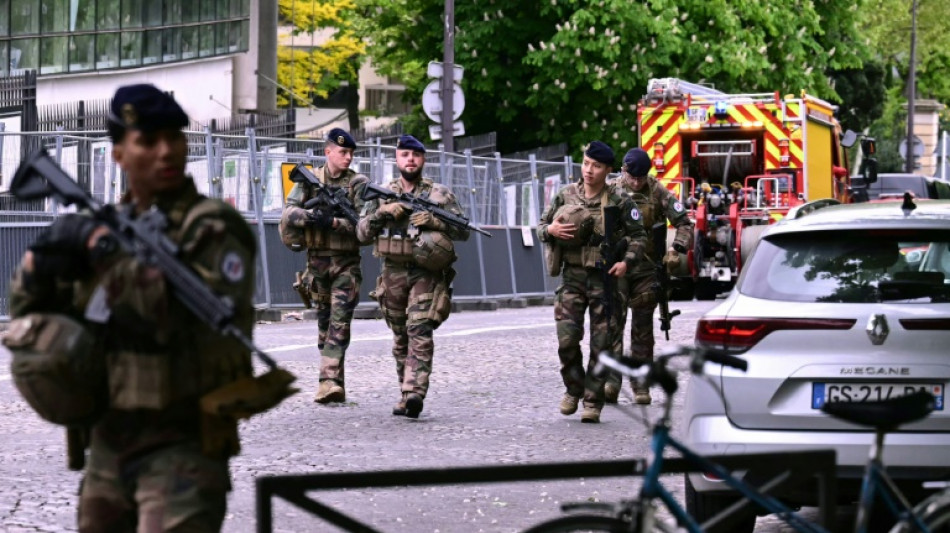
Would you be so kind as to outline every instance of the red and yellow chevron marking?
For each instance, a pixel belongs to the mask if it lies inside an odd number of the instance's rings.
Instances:
[[[681,140],[679,134],[679,126],[684,120],[682,110],[672,106],[664,106],[653,108],[649,107],[644,109],[641,114],[641,144],[643,149],[647,151],[652,160],[655,154],[654,148],[657,142],[662,142],[664,146],[664,156],[665,170],[660,177],[661,182],[679,196],[679,183],[670,183],[668,179],[681,177]]]
[[[780,157],[779,139],[790,137],[783,125],[781,119],[780,111],[775,105],[759,106],[755,104],[732,105],[729,109],[730,122],[761,122],[765,130],[765,169],[768,170],[781,168]],[[789,166],[793,168],[802,168],[803,154],[800,137],[797,143],[793,141],[789,143]],[[772,110],[776,110],[774,116]]]

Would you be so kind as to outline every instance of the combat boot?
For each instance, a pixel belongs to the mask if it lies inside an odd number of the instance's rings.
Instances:
[[[581,423],[599,423],[600,421],[601,408],[594,406],[586,406],[585,404],[581,417]]]
[[[561,414],[565,415],[569,415],[573,414],[577,411],[580,398],[573,396],[568,393],[565,393],[560,403],[560,410]]]
[[[325,404],[333,402],[341,402],[345,401],[345,392],[344,388],[332,380],[327,379],[320,382],[319,388],[314,401],[321,404]]]
[[[401,397],[399,402],[393,407],[392,414],[396,416],[405,416],[407,411],[406,404],[406,400],[407,394],[403,393]]]
[[[634,384],[632,384],[634,395],[634,399],[636,404],[641,405],[651,405],[652,399],[650,393],[649,388],[645,387],[641,387]]]
[[[411,418],[418,418],[423,408],[423,399],[421,395],[414,393],[409,393],[406,397],[406,409],[405,416]]]
[[[610,404],[614,404],[618,403],[620,388],[610,383],[605,385],[604,391],[605,395],[605,403]]]

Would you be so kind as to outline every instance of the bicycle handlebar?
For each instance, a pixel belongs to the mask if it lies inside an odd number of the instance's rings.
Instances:
[[[703,356],[705,360],[725,366],[735,368],[744,372],[748,369],[748,362],[745,360],[729,354],[723,351],[705,348],[707,349],[703,349]]]
[[[722,350],[700,347],[678,346],[658,353],[654,361],[648,361],[628,356],[615,357],[608,352],[602,352],[599,357],[594,372],[602,376],[609,369],[634,379],[646,381],[647,386],[654,384],[660,385],[668,394],[672,394],[677,388],[675,374],[666,368],[670,358],[677,356],[691,356],[690,371],[698,374],[706,361],[746,371],[748,367],[747,361],[729,354]]]

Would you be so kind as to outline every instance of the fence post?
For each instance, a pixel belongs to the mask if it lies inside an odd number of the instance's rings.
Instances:
[[[5,132],[5,123],[0,122],[0,187],[3,183],[3,175],[2,171],[3,165],[2,166],[3,158],[3,149],[5,142],[6,137],[2,134]]]
[[[62,156],[63,142],[63,136],[61,132],[63,131],[63,126],[59,124],[56,128],[57,133],[55,137],[55,160],[58,165],[62,166],[61,160]]]
[[[572,158],[569,154],[564,157],[565,173],[565,183],[560,183],[561,186],[569,184],[573,182],[573,163]]]
[[[531,153],[529,156],[529,163],[531,178],[532,196],[538,204],[535,213],[535,228],[540,221],[541,209],[542,203],[539,190],[539,180],[537,162],[535,153]],[[547,270],[543,248],[538,255],[542,266],[542,272],[547,274]],[[529,228],[531,221],[529,216]],[[541,244],[539,238],[539,247]],[[530,208],[530,205],[525,207]]]
[[[466,171],[471,201],[471,223],[478,227],[480,222],[479,210],[476,201],[476,189],[474,185],[474,170],[471,150],[466,148],[464,152],[466,163]],[[482,235],[476,232],[476,245],[478,257],[480,281],[482,290],[482,296],[487,296],[487,288],[486,284],[484,255],[482,244]]]
[[[251,198],[258,228],[259,250],[259,255],[261,262],[261,271],[263,278],[265,303],[268,308],[271,306],[271,292],[269,276],[265,230],[259,193],[259,189],[256,185],[260,180],[257,157],[255,128],[246,128],[246,133],[248,140],[249,166],[249,184],[251,192]]]
[[[518,295],[518,293],[513,255],[514,253],[511,236],[512,222],[508,217],[507,203],[505,195],[505,191],[503,177],[503,167],[500,152],[495,152],[496,172],[498,177],[499,203],[499,208],[504,212],[504,231],[508,250],[509,266],[513,295]]]
[[[215,198],[221,198],[221,195],[217,194],[217,188],[218,184],[221,180],[221,176],[215,176],[213,141],[210,128],[206,125],[203,129],[205,134],[205,140],[206,156],[208,179],[209,195]]]

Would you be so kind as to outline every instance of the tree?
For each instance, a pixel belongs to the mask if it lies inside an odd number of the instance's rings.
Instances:
[[[295,105],[309,105],[314,96],[326,97],[344,81],[355,85],[365,46],[352,32],[352,16],[355,5],[352,0],[279,0],[279,14],[281,23],[291,25],[294,36],[319,34],[321,42],[314,47],[301,48],[285,46],[278,47],[278,83],[292,90],[293,95],[283,89],[278,90],[278,106],[289,106],[296,95]]]
[[[626,0],[549,0],[537,3],[514,0],[476,0],[456,3],[456,62],[467,69],[462,83],[467,101],[463,118],[468,132],[499,131],[498,146],[506,151],[567,140],[574,151],[592,139],[602,138],[619,151],[636,145],[636,102],[644,95],[649,78],[680,77],[689,81],[714,83],[721,90],[733,92],[779,91],[796,93],[803,89],[832,100],[838,98],[826,75],[826,71],[861,67],[866,50],[857,30],[859,9],[852,9],[852,3],[805,0],[651,0],[637,3]],[[369,53],[380,70],[405,80],[410,101],[418,101],[425,80],[425,63],[442,58],[442,0],[357,0],[363,19],[357,31],[369,40]]]

